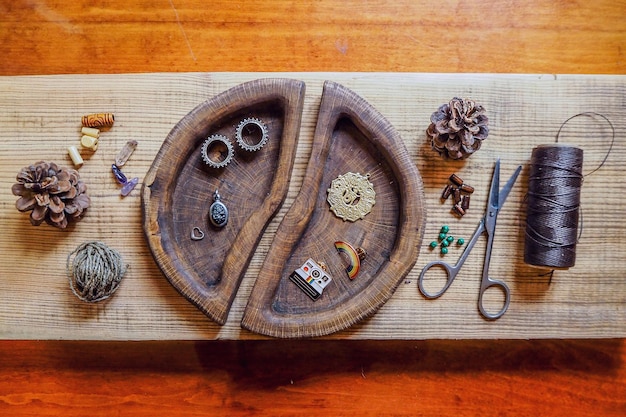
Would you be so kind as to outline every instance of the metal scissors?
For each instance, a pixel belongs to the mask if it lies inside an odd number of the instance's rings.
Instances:
[[[487,244],[478,301],[479,312],[487,319],[494,320],[502,316],[508,308],[510,301],[510,289],[503,281],[490,278],[488,274],[498,214],[510,192],[522,168],[520,165],[503,188],[499,190],[500,168],[500,160],[497,159],[495,166],[490,189],[487,210],[484,216],[479,223],[474,233],[456,264],[452,266],[442,261],[433,261],[426,265],[420,274],[418,282],[419,289],[426,298],[432,299],[440,297],[450,287],[482,233],[487,235]],[[435,293],[430,293],[425,290],[423,284],[425,273],[436,266],[445,270],[447,277],[446,283],[442,289]],[[497,287],[503,291],[505,298],[504,304],[500,311],[494,314],[487,312],[483,304],[483,295],[490,287]]]

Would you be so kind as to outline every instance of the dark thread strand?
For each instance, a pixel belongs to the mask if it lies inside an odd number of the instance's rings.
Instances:
[[[613,146],[615,141],[615,129],[612,123],[609,118],[602,114],[594,112],[582,112],[574,115],[570,117],[563,122],[559,128],[555,138],[555,143],[559,143],[559,137],[564,126],[570,121],[575,118],[583,116],[591,118],[597,117],[603,119],[609,126],[611,130],[612,134],[610,143],[607,151],[603,159],[598,166],[591,171],[583,175],[584,178],[594,173],[603,167],[612,151]]]
[[[580,148],[558,145],[544,145],[533,149],[531,158],[527,199],[527,211],[524,259],[527,264],[556,269],[565,269],[574,266],[576,257],[576,245],[578,238],[578,232],[580,201],[580,193],[583,181],[582,169],[583,161],[583,152]]]

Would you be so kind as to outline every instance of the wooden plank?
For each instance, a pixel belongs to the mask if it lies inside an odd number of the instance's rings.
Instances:
[[[358,71],[421,72],[488,72],[624,74],[624,0],[599,0],[592,2],[540,0],[517,2],[494,0],[473,1],[445,0],[348,1],[282,2],[275,0],[257,0],[252,7],[227,0],[214,0],[209,4],[196,0],[176,0],[146,3],[141,1],[109,0],[105,2],[49,0],[45,2],[28,1],[0,3],[0,38],[4,51],[0,75],[149,72],[210,70],[215,71]]]
[[[285,204],[267,230],[245,276],[225,326],[215,325],[184,299],[167,282],[154,263],[142,235],[139,190],[122,200],[109,168],[116,153],[129,138],[139,140],[139,146],[124,170],[129,175],[143,177],[171,127],[197,104],[238,83],[277,74],[253,73],[183,73],[171,74],[0,77],[0,179],[3,232],[0,238],[0,274],[4,289],[0,293],[0,339],[244,339],[257,337],[239,327],[246,301],[278,225],[299,190],[309,154],[323,80],[332,79],[352,89],[379,110],[400,133],[424,180],[428,223],[418,263],[388,303],[370,320],[330,337],[355,339],[624,337],[626,333],[626,282],[621,271],[626,262],[621,202],[624,185],[618,181],[626,147],[624,143],[626,80],[623,76],[466,75],[362,73],[296,73],[279,75],[304,80],[307,86],[301,132],[291,183]],[[491,268],[493,276],[506,280],[512,290],[512,304],[505,316],[494,322],[483,321],[476,309],[482,254],[480,248],[471,255],[460,277],[441,300],[426,300],[418,293],[416,278],[423,265],[437,257],[425,248],[442,223],[449,223],[456,235],[469,237],[482,214],[494,160],[502,158],[502,176],[508,176],[518,164],[527,165],[533,146],[552,142],[562,121],[585,110],[605,114],[616,128],[616,142],[603,168],[585,179],[581,195],[584,221],[576,267],[556,273],[551,281],[523,263],[523,199],[527,181],[525,168],[500,217]],[[60,231],[44,225],[38,228],[30,226],[27,216],[14,209],[15,197],[8,192],[19,169],[42,158],[70,165],[65,148],[78,143],[80,115],[97,111],[114,111],[117,125],[102,135],[99,148],[79,172],[88,185],[93,204],[87,216],[71,230]],[[488,108],[492,131],[483,148],[465,162],[441,162],[426,144],[424,134],[431,112],[454,96],[470,96]],[[64,269],[66,255],[81,242],[100,238],[120,251],[131,266],[117,294],[104,304],[88,305],[78,301],[69,290]],[[571,122],[562,139],[585,149],[585,173],[600,164],[610,145],[610,129],[602,122],[582,117]],[[457,172],[476,188],[471,212],[458,222],[439,201],[440,191],[451,172]]]
[[[623,417],[626,404],[623,365],[626,360],[626,348],[621,340],[587,340],[487,340],[370,341],[316,340],[164,342],[14,341],[0,343],[1,371],[5,376],[0,382],[1,409],[11,416],[107,417],[118,411],[125,416],[140,417],[166,414],[170,416],[200,416],[209,415],[274,417],[278,415],[353,416],[442,416],[442,410],[450,410],[452,415],[464,417],[500,414],[518,416],[529,415],[583,417],[595,415],[606,417]]]

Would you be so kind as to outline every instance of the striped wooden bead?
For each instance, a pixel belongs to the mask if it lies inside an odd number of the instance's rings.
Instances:
[[[96,113],[92,114],[84,115],[81,120],[83,126],[99,128],[102,127],[109,127],[113,125],[115,120],[113,113]]]

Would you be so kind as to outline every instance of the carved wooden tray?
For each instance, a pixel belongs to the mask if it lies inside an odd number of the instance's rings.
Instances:
[[[324,335],[346,328],[373,313],[390,298],[398,285],[416,262],[424,226],[423,192],[421,178],[400,137],[388,121],[362,98],[338,83],[325,82],[312,151],[302,189],[279,228],[244,312],[242,327],[261,334],[278,337],[303,337]],[[168,135],[147,176],[143,187],[144,230],[154,257],[171,284],[183,295],[217,323],[224,324],[242,278],[267,225],[285,199],[294,158],[303,102],[304,84],[294,80],[258,80],[240,85],[200,105],[180,121]],[[217,134],[234,137],[239,121],[251,116],[267,125],[269,141],[256,153],[238,149],[233,161],[221,168],[210,167],[204,162],[202,146],[207,137]],[[328,209],[327,189],[335,178],[348,173],[368,178],[376,193],[376,201],[368,215],[354,221],[340,219]],[[315,299],[309,297],[289,276],[309,258],[324,264],[332,284]],[[347,248],[362,247],[367,253],[357,276],[350,278],[345,271],[351,261],[340,252],[334,242],[347,242]],[[216,189],[229,212],[228,224],[222,228],[209,224],[209,208]]]
[[[279,227],[251,294],[242,321],[242,327],[266,335],[277,337],[304,337],[325,335],[344,329],[376,312],[391,296],[417,260],[425,223],[424,200],[422,180],[399,135],[387,120],[361,97],[337,83],[325,81],[311,155],[301,190]],[[354,222],[337,217],[329,208],[327,191],[334,179],[349,172],[368,176],[376,194],[374,206],[366,216]],[[288,278],[309,259],[327,264],[327,272],[333,280],[323,290],[320,297],[314,301]],[[355,248],[362,247],[367,253],[357,276],[351,279],[346,272],[347,261],[334,245],[335,241],[345,241]]]
[[[142,192],[143,228],[155,260],[171,284],[185,297],[217,323],[224,324],[240,283],[264,230],[285,199],[293,165],[300,126],[305,87],[303,82],[286,79],[266,79],[248,82],[233,88],[198,106],[181,120],[168,135],[145,178]],[[235,157],[225,168],[214,168],[205,164],[201,156],[203,142],[209,135],[222,134],[232,141]],[[241,120],[252,117],[258,119],[267,127],[268,141],[259,151],[249,151],[239,148],[235,141],[235,132]],[[229,218],[226,227],[216,228],[209,224],[208,214],[215,190],[219,190],[222,202],[229,209]],[[196,237],[205,234],[202,240],[192,239],[192,231]]]

